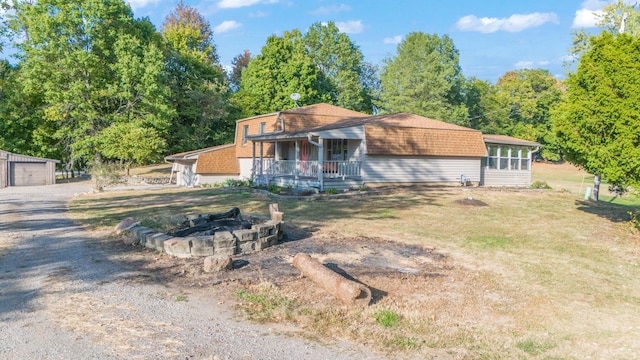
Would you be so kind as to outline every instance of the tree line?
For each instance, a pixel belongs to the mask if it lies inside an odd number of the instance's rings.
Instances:
[[[462,74],[458,51],[449,35],[409,33],[397,47],[396,54],[384,60],[380,67],[367,62],[358,46],[332,22],[312,24],[305,32],[296,29],[268,37],[260,53],[254,56],[247,50],[235,57],[228,73],[220,64],[211,26],[197,10],[180,2],[166,17],[159,31],[147,18],[136,19],[124,0],[21,0],[12,2],[1,32],[5,41],[17,50],[17,63],[0,62],[0,149],[61,159],[67,168],[82,167],[98,162],[118,162],[126,166],[156,162],[164,155],[232,142],[235,120],[294,107],[290,94],[300,93],[299,106],[323,102],[367,113],[408,112],[477,129],[485,133],[508,135],[542,143],[541,157],[554,161],[565,158],[619,183],[631,184],[632,177],[605,171],[585,153],[597,147],[603,152],[626,153],[629,147],[638,152],[637,128],[628,130],[638,120],[636,70],[638,11],[621,1],[607,6],[600,24],[606,34],[593,36],[581,31],[575,34],[572,52],[577,67],[564,83],[543,69],[523,69],[506,72],[495,84]],[[614,117],[607,109],[598,110],[597,101],[588,85],[601,86],[596,74],[587,75],[590,61],[605,65],[629,86],[618,83],[604,95],[616,96],[620,99],[606,105],[620,108]],[[611,149],[601,147],[602,135],[589,143],[577,125],[587,118],[599,123],[607,114],[612,139],[627,131],[627,142],[615,142]],[[621,174],[639,170],[635,160],[612,161],[612,156],[600,154],[597,161],[626,169]],[[616,52],[609,58],[597,52]],[[618,122],[627,113],[626,121]],[[587,108],[591,113],[579,113]]]

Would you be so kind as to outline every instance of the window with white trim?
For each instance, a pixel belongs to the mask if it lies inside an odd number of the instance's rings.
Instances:
[[[530,149],[526,147],[497,145],[488,145],[487,147],[488,155],[486,163],[486,167],[489,169],[506,170],[530,170]]]
[[[332,139],[327,141],[327,160],[334,161],[342,161],[347,160],[348,156],[348,139]]]
[[[242,144],[246,144],[247,143],[247,139],[249,127],[249,125],[244,125],[243,127],[243,131]]]

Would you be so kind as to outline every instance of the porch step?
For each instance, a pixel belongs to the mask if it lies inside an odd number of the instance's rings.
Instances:
[[[340,191],[345,190],[356,189],[362,187],[364,183],[362,179],[324,179],[324,189],[333,188]]]

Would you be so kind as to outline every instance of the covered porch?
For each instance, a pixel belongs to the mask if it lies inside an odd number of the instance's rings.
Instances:
[[[257,137],[253,140],[252,177],[255,184],[267,186],[273,184],[285,187],[316,189],[320,191],[330,188],[341,190],[355,188],[362,186],[362,163],[360,155],[360,146],[362,141],[358,139],[327,139],[319,137],[308,136],[295,138],[263,138]]]

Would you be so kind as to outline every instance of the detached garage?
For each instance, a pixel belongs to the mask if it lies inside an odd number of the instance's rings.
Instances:
[[[0,188],[11,186],[31,186],[55,184],[55,171],[56,163],[61,162],[58,160],[15,154],[0,150]]]

